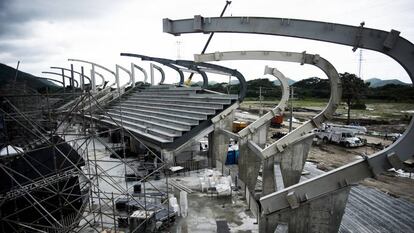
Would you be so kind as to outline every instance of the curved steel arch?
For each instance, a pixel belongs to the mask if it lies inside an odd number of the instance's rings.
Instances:
[[[202,76],[203,80],[203,84],[202,88],[207,88],[208,84],[208,78],[205,72],[200,70],[195,66],[193,61],[177,60],[166,59],[164,58],[152,57],[139,54],[125,53],[121,53],[121,56],[128,56],[140,58],[143,60],[152,61],[154,61],[167,66],[175,70],[179,73],[180,77],[180,80],[179,85],[183,85],[184,83],[184,75],[181,69],[180,68],[173,65],[171,64],[174,64],[182,66],[199,73]],[[187,63],[190,62],[191,64]]]
[[[141,67],[133,63],[131,63],[131,70],[133,81],[133,86],[135,86],[135,81],[136,83],[135,76],[135,69],[133,68],[136,68],[142,72],[144,76],[144,84],[147,83],[148,76],[146,70]]]
[[[297,137],[304,133],[309,131],[316,127],[320,127],[321,123],[327,119],[331,118],[340,102],[342,90],[339,75],[334,66],[328,61],[318,55],[308,54],[304,52],[300,53],[294,52],[272,51],[231,51],[227,52],[218,52],[206,54],[195,55],[195,61],[201,61],[199,62],[210,61],[233,60],[267,60],[278,61],[293,62],[301,64],[308,64],[316,66],[326,74],[330,81],[331,92],[328,105],[318,114],[306,123],[293,131],[294,133],[290,136],[286,135],[287,138],[292,138]],[[251,131],[261,126],[264,122],[254,122],[238,133],[242,137],[246,135]],[[270,156],[271,150],[278,147],[274,146],[270,148],[266,148],[266,152],[262,155],[266,157]],[[273,117],[272,112],[269,112],[264,119],[270,119]],[[285,144],[288,140],[284,139],[282,143]]]
[[[236,60],[266,60],[277,61],[294,62],[302,65],[307,64],[313,65],[319,68],[326,74],[330,81],[331,92],[329,101],[326,107],[317,115],[288,134],[264,149],[259,146],[252,140],[248,141],[250,149],[263,160],[267,160],[278,152],[281,152],[281,148],[315,128],[320,127],[321,123],[332,116],[340,102],[341,94],[341,85],[339,75],[333,65],[323,58],[318,55],[292,52],[272,51],[229,51],[227,52],[218,52],[198,55],[194,55],[196,61],[204,62],[209,61]],[[248,165],[253,166],[252,164],[255,159],[249,158],[246,162],[241,153],[240,169],[242,171],[240,176],[247,185],[250,190],[254,190],[260,167],[256,165],[256,167],[250,169],[250,174],[245,177],[241,175],[247,174]],[[240,138],[245,137],[255,132],[266,123],[275,115],[279,113],[281,109],[275,108],[242,130],[238,134]],[[281,157],[279,153],[274,160],[281,161]],[[269,177],[262,177],[264,182]]]
[[[161,76],[161,80],[160,80],[159,84],[163,84],[163,83],[165,80],[165,74],[164,70],[160,67],[152,63],[150,65],[150,71],[151,81],[151,85],[154,85],[154,71],[152,70],[156,69],[160,72]]]
[[[105,84],[105,81],[104,76],[100,73],[96,71],[94,71],[94,74],[98,75],[101,79],[101,81],[102,81],[100,85],[95,85],[98,86],[102,86],[102,88]]]
[[[52,69],[58,69],[66,71],[70,71],[72,70],[67,68],[61,67],[53,66],[49,68]],[[83,73],[83,77],[87,79],[89,82],[90,83],[91,83],[91,79],[87,76],[84,74]],[[79,75],[82,75],[82,73],[77,71],[73,70],[73,72]]]
[[[183,33],[214,32],[249,33],[275,35],[302,38],[352,46],[354,51],[357,48],[364,48],[380,52],[393,58],[404,68],[414,84],[414,44],[399,36],[400,32],[393,30],[389,32],[373,29],[345,25],[313,21],[290,19],[253,17],[202,18],[200,15],[194,18],[174,21],[167,19],[163,20],[163,31],[176,35]],[[405,133],[395,143],[383,150],[378,152],[373,155],[344,166],[314,178],[261,198],[260,202],[265,216],[271,216],[291,207],[290,203],[301,202],[300,197],[306,197],[305,200],[311,200],[333,192],[365,178],[374,176],[393,167],[393,160],[405,161],[413,156],[414,117]]]
[[[41,72],[45,74],[49,74],[56,75],[62,77],[62,73],[59,73],[47,71],[46,71]],[[80,87],[79,86],[78,80],[77,82],[74,78],[73,80],[75,84],[76,82],[76,87]],[[64,77],[69,79],[70,81],[72,78],[72,77],[65,75],[64,76]],[[62,83],[63,85],[63,80]]]
[[[130,71],[127,69],[117,64],[115,65],[116,69],[115,73],[116,83],[117,87],[120,92],[123,92],[126,86],[130,84],[132,84],[133,80],[132,75],[132,71]],[[128,82],[125,84],[121,86],[120,85],[119,74],[119,70],[122,70],[129,75],[130,78]]]
[[[246,81],[244,77],[240,72],[235,69],[232,69],[225,67],[213,64],[206,63],[200,62],[201,63],[196,63],[197,67],[199,67],[216,70],[222,72],[227,73],[225,74],[231,75],[235,77],[239,80],[240,85],[239,100],[241,102],[243,101],[246,95],[247,91],[247,85]]]
[[[172,63],[174,63],[174,61],[172,60],[161,58],[152,57],[139,54],[125,53],[121,53],[121,56],[126,56],[135,57],[139,58],[144,61],[151,61],[159,63],[173,69],[179,73],[180,78],[179,85],[183,85],[184,83],[184,75],[181,69],[176,66],[171,64]],[[163,82],[163,81],[159,83],[162,84]]]
[[[177,64],[181,66],[186,67],[190,72],[194,71],[200,74],[203,80],[203,84],[202,87],[203,89],[207,89],[208,87],[208,78],[207,74],[196,66],[193,61],[181,60],[177,60],[176,63]]]
[[[73,61],[77,62],[86,63],[92,65],[91,75],[91,79],[92,83],[91,82],[92,90],[95,91],[96,91],[95,68],[95,66],[100,68],[114,75],[115,81],[114,83],[109,86],[111,86],[115,84],[116,82],[116,73],[113,71],[103,66],[96,63],[84,60],[78,59],[68,59],[68,61]],[[103,84],[104,86],[105,84],[105,79],[103,79]],[[103,78],[103,76],[101,77]]]

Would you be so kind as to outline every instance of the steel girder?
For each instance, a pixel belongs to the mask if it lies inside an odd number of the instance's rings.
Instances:
[[[354,50],[358,48],[363,48],[380,52],[393,58],[404,68],[414,84],[414,44],[399,36],[400,32],[393,30],[389,32],[368,28],[337,24],[331,23],[293,19],[250,17],[204,18],[196,15],[194,19],[174,20],[164,19],[164,31],[176,35],[184,33],[215,32],[250,33],[286,36],[322,41],[351,46]],[[264,214],[268,216],[293,207],[291,203],[299,204],[322,197],[328,193],[332,193],[360,180],[365,178],[374,176],[393,167],[391,160],[398,160],[404,161],[413,157],[414,149],[412,142],[414,138],[414,119],[412,119],[406,131],[396,142],[387,148],[375,154],[336,169],[314,178],[261,198],[260,200]]]

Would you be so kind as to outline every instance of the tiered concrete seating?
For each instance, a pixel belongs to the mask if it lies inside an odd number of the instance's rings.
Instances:
[[[238,99],[237,95],[214,94],[206,93],[199,87],[178,87],[170,85],[162,85],[143,88],[137,88],[125,95],[119,100],[112,103],[107,108],[107,114],[102,115],[101,121],[114,126],[120,126],[133,132],[138,137],[155,144],[163,148],[172,148],[177,147],[184,142],[183,137],[190,138],[211,124],[210,119],[218,114],[228,107]]]

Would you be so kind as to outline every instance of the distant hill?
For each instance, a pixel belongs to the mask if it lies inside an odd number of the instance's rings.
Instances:
[[[410,84],[402,82],[402,81],[396,79],[384,80],[377,78],[373,78],[365,80],[365,84],[366,83],[370,82],[370,86],[368,87],[375,88],[384,86],[388,84],[403,85],[410,85]]]
[[[203,85],[203,81],[199,81],[192,84],[193,85],[202,86]],[[208,84],[210,85],[214,85],[218,83],[215,81],[209,81]]]
[[[24,83],[31,88],[37,90],[45,87],[54,88],[59,88],[59,86],[52,82],[47,80],[40,79],[39,77],[20,71],[18,71],[16,82],[20,83]],[[16,69],[14,68],[0,63],[0,87],[1,87],[9,83],[13,83],[16,73]]]
[[[294,84],[296,81],[286,77],[287,81],[288,81],[288,85],[290,86]],[[279,86],[280,85],[280,81],[276,79],[276,80],[273,81],[274,85]]]
[[[231,85],[234,85],[239,84],[239,80],[235,79],[232,79],[230,82]]]

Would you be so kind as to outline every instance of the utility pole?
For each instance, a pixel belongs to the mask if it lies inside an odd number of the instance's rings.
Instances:
[[[262,116],[263,115],[263,111],[262,98],[262,93],[261,95],[262,91],[261,93],[262,88],[260,85],[259,90],[259,98],[260,104],[259,115]]]
[[[358,74],[359,78],[363,79],[362,78],[362,75],[361,77],[362,71],[361,73],[362,69],[363,54],[363,50],[361,49],[359,49],[359,59]]]
[[[19,71],[19,67],[20,61],[18,61],[16,69],[16,73],[15,74],[13,86],[15,87],[17,80],[18,73]]]
[[[182,42],[179,40],[176,41],[177,47],[177,58],[178,60],[181,59],[181,46]]]
[[[292,130],[293,116],[293,100],[294,92],[294,88],[292,85],[290,88],[290,100],[289,98],[290,104],[290,117],[289,128],[289,132],[293,131]]]

